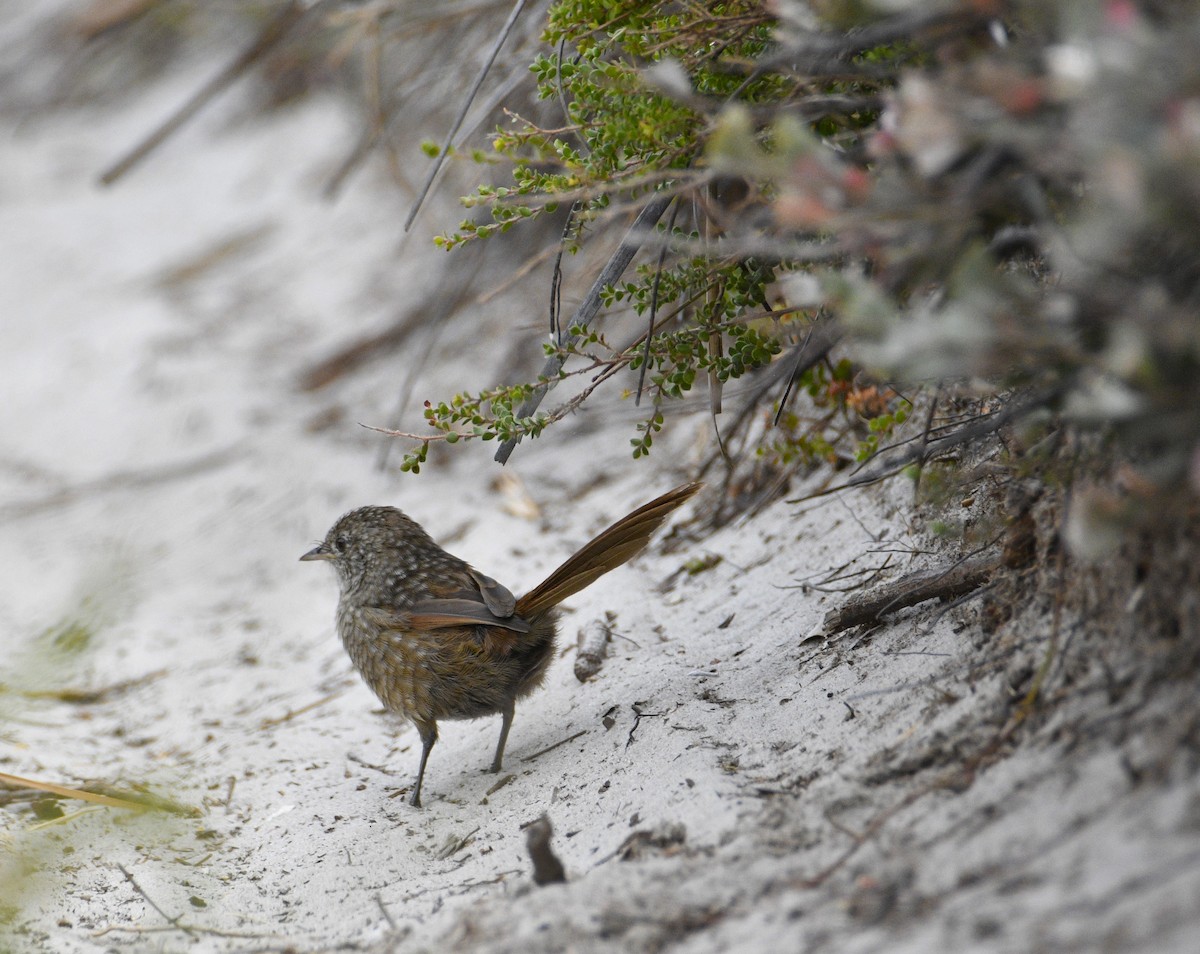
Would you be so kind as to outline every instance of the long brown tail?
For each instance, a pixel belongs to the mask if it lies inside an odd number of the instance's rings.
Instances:
[[[583,589],[606,573],[625,563],[643,549],[653,534],[673,511],[701,489],[701,483],[689,483],[673,489],[622,518],[582,547],[540,584],[517,601],[515,613],[528,619],[557,605]]]

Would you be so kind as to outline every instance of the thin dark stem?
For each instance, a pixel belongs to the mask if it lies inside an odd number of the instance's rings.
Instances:
[[[562,270],[562,263],[565,246],[571,232],[575,224],[575,217],[583,205],[577,199],[570,208],[560,241],[559,248],[555,258],[552,274],[550,296],[550,334],[561,347],[562,343],[560,319],[561,309]]]
[[[646,373],[649,364],[651,343],[658,309],[658,300],[661,278],[666,255],[670,246],[669,240],[673,233],[679,210],[680,204],[676,202],[668,223],[666,232],[667,240],[663,243],[658,260],[652,290],[650,312],[636,394],[635,401],[635,406],[640,406],[640,400],[642,395]]]
[[[602,292],[622,274],[644,242],[645,236],[665,211],[673,197],[659,194],[654,196],[644,207],[626,234],[617,250],[610,259],[573,315],[570,323],[571,327],[586,327],[600,310]],[[522,405],[518,412],[520,417],[532,416],[548,392],[555,384],[566,359],[565,353],[561,351],[548,359],[540,375],[542,383]],[[501,464],[505,463],[519,442],[519,438],[512,438],[500,446],[494,459]],[[567,349],[579,339],[578,334],[567,334],[562,347]]]

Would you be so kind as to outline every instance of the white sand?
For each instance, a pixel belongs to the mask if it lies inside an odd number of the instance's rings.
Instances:
[[[6,120],[0,157],[0,547],[7,556],[0,584],[0,771],[59,782],[143,783],[201,811],[198,818],[137,817],[106,808],[44,826],[19,804],[0,811],[0,903],[14,924],[10,951],[618,951],[1193,951],[1200,899],[1200,797],[1182,759],[1137,785],[1123,764],[1145,765],[1174,689],[1130,712],[1094,693],[1067,700],[961,790],[933,790],[890,817],[856,855],[819,887],[806,886],[883,813],[988,746],[1007,712],[1006,672],[1041,661],[1046,632],[989,635],[966,613],[912,612],[867,640],[800,643],[840,597],[797,587],[841,566],[919,565],[899,550],[927,543],[908,523],[906,486],[771,509],[669,554],[649,553],[572,600],[562,643],[569,650],[579,625],[613,611],[618,636],[598,677],[580,686],[569,653],[552,667],[547,688],[517,709],[503,788],[486,773],[499,720],[445,724],[426,779],[425,810],[412,810],[396,792],[411,781],[420,747],[413,729],[392,722],[356,678],[331,629],[336,587],[327,569],[296,560],[345,508],[369,502],[398,504],[465,558],[520,592],[607,522],[682,478],[708,444],[705,415],[683,422],[646,467],[627,457],[635,414],[625,403],[572,420],[555,439],[520,448],[509,468],[541,510],[540,520],[508,512],[488,447],[461,447],[417,478],[373,469],[381,438],[356,426],[388,420],[410,348],[312,395],[296,390],[301,372],[356,335],[384,327],[420,291],[456,282],[454,261],[416,237],[396,252],[406,203],[371,166],[330,206],[317,193],[356,135],[341,107],[325,99],[230,127],[240,98],[228,95],[113,190],[98,189],[94,176],[212,72],[205,67],[88,112]],[[503,367],[505,327],[541,322],[547,270],[530,276],[528,315],[480,306],[478,328],[458,320],[420,377],[416,397],[438,399],[478,382],[463,372]],[[533,888],[521,827],[547,812],[568,884]],[[93,632],[88,650],[48,666],[38,635],[72,620]],[[10,690],[97,688],[150,676],[145,683],[85,705],[30,698]],[[243,250],[167,287],[163,276],[230,238],[256,232]],[[668,837],[622,861],[616,854],[639,832]],[[721,562],[694,577],[678,572],[685,561],[712,554]],[[1127,734],[1077,731],[1121,713]],[[335,407],[341,422],[315,432],[308,425]]]

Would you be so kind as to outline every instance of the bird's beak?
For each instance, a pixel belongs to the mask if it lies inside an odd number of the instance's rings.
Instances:
[[[323,542],[300,557],[300,561],[333,560],[335,557],[335,552]]]

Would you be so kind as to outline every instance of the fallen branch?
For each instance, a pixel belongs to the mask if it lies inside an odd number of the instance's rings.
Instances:
[[[858,596],[848,599],[846,603],[825,615],[821,628],[825,635],[837,633],[858,625],[875,623],[888,613],[932,599],[951,599],[973,591],[986,584],[1003,565],[1001,556],[990,555],[964,560],[949,567],[917,572]]]

